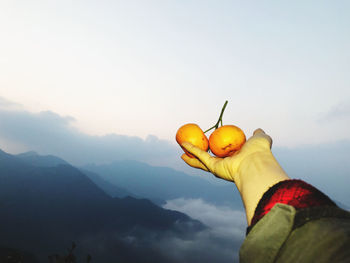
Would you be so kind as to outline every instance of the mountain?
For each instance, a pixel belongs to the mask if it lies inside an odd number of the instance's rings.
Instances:
[[[91,164],[83,167],[84,169],[99,174],[105,180],[138,195],[151,200],[167,200],[179,198],[200,198],[208,202],[218,205],[223,205],[228,206],[234,209],[243,210],[241,198],[233,183],[225,182],[221,184],[214,184],[209,181],[198,176],[192,176],[170,168],[164,167],[155,167],[136,161],[116,161],[112,163],[100,165]]]
[[[203,224],[190,218],[186,215],[175,211],[167,210],[155,205],[147,199],[138,199],[133,197],[117,198],[112,198],[98,187],[83,173],[75,167],[62,163],[49,167],[47,163],[55,163],[54,158],[46,158],[47,162],[41,161],[35,153],[14,156],[0,150],[0,247],[9,247],[28,252],[34,255],[42,262],[47,262],[48,256],[57,253],[63,253],[73,241],[77,243],[77,255],[82,258],[91,253],[94,262],[171,262],[171,258],[154,244],[167,237],[171,236],[179,240],[186,239],[207,228]]]
[[[96,173],[83,169],[79,170],[83,173],[100,188],[106,192],[104,193],[106,193],[112,197],[118,197],[120,198],[129,196],[137,198],[142,198],[127,190],[107,181],[101,177],[101,176]]]
[[[54,167],[61,164],[68,165],[69,165],[69,163],[62,159],[58,157],[51,155],[47,155],[43,156],[33,151],[28,151],[30,152],[27,152],[15,155],[16,157],[29,164],[34,166],[43,167]]]
[[[189,175],[173,169],[165,167],[154,167],[138,161],[129,160],[127,161],[116,161],[112,163],[101,165],[90,164],[78,169],[83,173],[100,188],[110,196],[119,198],[129,196],[137,198],[146,198],[159,205],[163,205],[167,200],[179,198],[200,198],[211,203],[228,206],[234,209],[244,210],[239,193],[233,184],[228,182],[223,182],[220,184],[214,184],[203,178]],[[30,152],[15,155],[23,161],[32,165],[43,167],[54,167],[60,164],[69,164],[61,158],[52,155],[42,156],[32,151]]]
[[[69,163],[62,159],[58,157],[51,155],[40,155],[34,151],[27,152],[15,155],[18,158],[28,164],[39,167],[55,167],[59,165],[70,165]],[[130,196],[139,197],[124,189],[106,181],[100,176],[98,174],[82,169],[79,170],[83,173],[100,188],[102,189],[108,194],[113,197],[123,197]]]

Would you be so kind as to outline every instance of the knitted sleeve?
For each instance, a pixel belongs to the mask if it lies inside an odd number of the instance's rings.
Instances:
[[[311,185],[301,180],[294,180],[288,180],[282,181],[276,184],[266,191],[257,206],[254,215],[252,219],[250,228],[255,224],[265,215],[269,212],[276,203],[281,203],[291,205],[297,209],[316,206],[336,206],[336,204],[326,195]]]

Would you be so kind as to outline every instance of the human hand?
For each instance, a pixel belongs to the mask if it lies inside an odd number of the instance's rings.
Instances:
[[[209,153],[198,148],[189,143],[185,142],[181,146],[197,158],[188,157],[186,154],[181,155],[183,160],[192,167],[201,169],[210,172],[219,178],[229,181],[234,182],[241,196],[246,212],[247,222],[249,226],[256,207],[263,195],[267,190],[278,182],[290,179],[274,157],[271,151],[272,141],[271,137],[265,133],[261,128],[254,131],[253,136],[249,138],[240,150],[230,157],[220,158],[211,156]]]
[[[281,181],[290,179],[274,157],[271,151],[272,141],[271,137],[265,133],[262,129],[256,129],[253,134],[245,143],[241,149],[231,156],[223,158],[213,157],[209,153],[198,148],[189,143],[185,142],[181,146],[197,158],[188,157],[186,154],[181,155],[183,160],[192,167],[201,169],[210,172],[219,178],[229,181],[234,182],[241,196],[246,212],[247,222],[249,226],[256,207],[265,192],[272,186]]]
[[[223,158],[216,157],[212,156],[207,152],[202,150],[188,142],[184,142],[181,146],[185,148],[189,152],[197,158],[192,158],[185,154],[180,157],[189,165],[195,168],[198,168],[210,172],[215,175],[215,176],[228,181],[236,182],[238,174],[242,172],[240,168],[242,163],[252,158],[256,158],[264,155],[271,152],[272,140],[270,136],[265,133],[262,129],[258,129],[254,131],[253,136],[248,139],[241,149],[231,156]]]

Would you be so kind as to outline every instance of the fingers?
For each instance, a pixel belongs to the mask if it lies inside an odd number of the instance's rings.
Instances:
[[[196,158],[190,157],[186,154],[183,154],[181,157],[186,163],[192,167],[200,169],[207,171],[208,171],[207,167],[201,162]]]
[[[264,130],[260,128],[256,129],[253,133],[253,135],[260,134],[265,134]]]
[[[262,138],[266,140],[270,149],[272,146],[272,142],[273,142],[271,137],[264,132],[265,131],[260,128],[256,129],[253,133],[252,140],[253,138],[255,139]]]
[[[197,161],[189,160],[189,159],[185,157],[184,161],[188,163],[189,162],[192,167],[191,163],[192,164],[196,166],[194,167],[200,168],[207,171],[210,170],[210,166],[212,163],[212,159],[215,158],[211,156],[208,152],[204,151],[188,142],[184,142],[180,145],[190,153],[196,157],[197,158],[194,158],[188,157]],[[197,164],[200,163],[203,165],[201,165]],[[197,167],[197,166],[201,166],[202,167]],[[185,160],[188,160],[188,162],[187,161]]]
[[[183,147],[190,153],[197,157],[197,158],[201,160],[204,159],[210,158],[210,154],[208,152],[204,151],[201,149],[188,142],[184,142],[180,145]]]

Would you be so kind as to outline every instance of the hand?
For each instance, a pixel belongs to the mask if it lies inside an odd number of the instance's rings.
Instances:
[[[258,129],[254,131],[253,136],[248,139],[241,149],[231,156],[224,158],[213,157],[209,153],[202,150],[188,142],[184,142],[182,145],[185,149],[197,158],[190,158],[187,154],[183,154],[181,158],[189,165],[195,168],[197,168],[213,173],[215,176],[225,180],[234,182],[240,169],[240,164],[248,158],[248,159],[259,154],[263,154],[265,152],[270,152],[272,141],[271,137],[266,134],[262,129]]]
[[[234,182],[240,193],[246,212],[247,222],[249,226],[256,207],[264,193],[273,185],[281,181],[290,179],[274,157],[271,151],[272,141],[271,137],[266,134],[262,129],[257,129],[252,136],[246,142],[240,150],[230,157],[222,158],[213,157],[208,153],[189,143],[185,142],[181,145],[196,158],[192,158],[183,153],[182,158],[183,160],[192,167],[201,169],[213,173],[215,176],[228,181]]]

